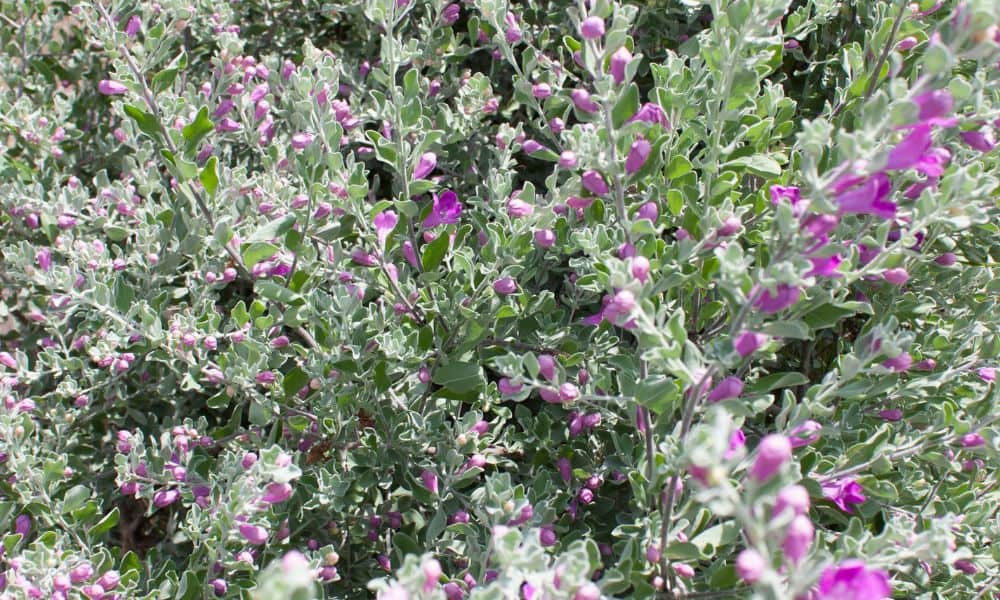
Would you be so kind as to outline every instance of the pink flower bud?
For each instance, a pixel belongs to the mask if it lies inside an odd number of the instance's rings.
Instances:
[[[793,448],[799,448],[813,443],[819,439],[820,435],[819,433],[822,429],[822,425],[814,420],[808,420],[793,428],[789,433],[790,442]]]
[[[897,356],[883,361],[881,365],[895,372],[904,372],[910,369],[912,362],[912,358],[910,354],[905,351]]]
[[[551,547],[557,543],[557,536],[552,526],[548,525],[539,529],[539,541],[543,547]]]
[[[779,434],[770,434],[762,439],[758,446],[756,459],[750,470],[750,475],[755,479],[762,482],[771,478],[787,463],[792,459],[792,446],[788,438]]]
[[[154,494],[153,505],[158,508],[164,508],[172,504],[179,499],[180,493],[178,489],[161,490]]]
[[[739,397],[743,393],[744,385],[742,381],[737,377],[729,376],[724,379],[714,388],[709,392],[707,400],[710,402],[717,402]]]
[[[957,257],[954,253],[946,252],[936,258],[934,262],[939,265],[947,267],[954,265],[957,261]]]
[[[127,93],[128,89],[125,85],[119,82],[111,80],[101,80],[98,85],[98,92],[103,95],[119,95]]]
[[[420,476],[422,482],[425,488],[433,494],[438,494],[438,479],[435,473],[432,471],[425,469]]]
[[[659,210],[658,204],[654,201],[649,201],[640,206],[637,212],[637,219],[645,219],[654,223],[658,220]]]
[[[585,39],[596,39],[602,37],[605,32],[605,23],[602,18],[595,16],[589,16],[581,22],[579,29],[580,35]]]
[[[577,167],[578,161],[575,153],[569,150],[566,150],[561,153],[558,161],[560,166],[567,169],[571,169]]]
[[[533,235],[536,244],[542,248],[550,248],[556,243],[556,234],[550,229],[541,229],[535,231]]]
[[[894,268],[883,271],[882,274],[883,278],[888,282],[894,285],[901,286],[908,282],[909,276],[906,270],[902,268]]]
[[[808,554],[813,542],[815,530],[811,520],[805,515],[800,514],[794,518],[788,526],[782,546],[784,552],[785,558],[793,564],[798,564]]]
[[[639,137],[631,146],[625,161],[625,170],[627,175],[632,175],[638,172],[646,163],[651,153],[652,147],[650,143],[644,138]]]
[[[609,189],[602,175],[598,172],[594,170],[588,170],[582,174],[581,180],[584,187],[593,194],[598,196],[607,194]]]
[[[287,483],[272,482],[265,488],[265,492],[261,499],[262,502],[268,504],[276,504],[284,502],[291,497],[293,490],[291,485]]]
[[[772,513],[772,518],[777,517],[787,510],[791,511],[794,515],[800,515],[807,514],[810,506],[810,500],[808,492],[802,485],[795,484],[786,487],[779,491]]]
[[[755,550],[749,548],[740,552],[736,559],[735,567],[737,575],[748,584],[753,584],[759,580],[763,575],[767,567],[766,563],[763,557]]]
[[[504,277],[494,281],[493,288],[496,293],[502,295],[509,295],[515,293],[517,290],[517,283],[512,277]]]
[[[624,82],[626,75],[626,68],[633,59],[632,53],[626,47],[621,47],[611,56],[610,63],[610,71],[616,83],[620,85]]]
[[[758,333],[745,331],[738,336],[734,342],[734,347],[738,354],[744,358],[752,354],[761,347],[768,342],[768,336]]]
[[[601,107],[592,100],[591,100],[590,95],[586,90],[580,89],[574,89],[571,93],[571,98],[577,110],[586,113],[592,113],[597,112]]]
[[[268,531],[263,527],[244,523],[239,525],[238,529],[240,533],[249,544],[262,545],[268,540]]]
[[[650,270],[650,262],[643,256],[639,255],[631,258],[631,266],[630,270],[633,277],[644,284],[647,281]]]
[[[691,566],[684,563],[673,563],[672,568],[677,575],[681,577],[688,578],[693,578],[695,575],[695,571]]]
[[[540,83],[532,86],[532,95],[537,99],[543,99],[548,98],[551,94],[551,87],[546,83]]]
[[[505,395],[514,395],[521,391],[523,384],[517,383],[513,383],[509,378],[503,377],[498,382],[498,390]]]
[[[733,216],[730,216],[725,219],[720,227],[716,230],[716,235],[719,237],[728,237],[734,235],[739,232],[742,227],[742,224],[739,219]]]

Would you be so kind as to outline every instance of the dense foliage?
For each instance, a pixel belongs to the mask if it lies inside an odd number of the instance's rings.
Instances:
[[[998,445],[1000,342],[1000,150],[1000,6],[993,0],[894,2],[879,0],[579,0],[406,0],[110,1],[3,0],[0,66],[0,346],[1,598],[477,598],[730,597],[840,599],[993,597],[1000,584]]]

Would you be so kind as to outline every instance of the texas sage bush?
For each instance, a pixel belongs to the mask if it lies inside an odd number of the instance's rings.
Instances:
[[[1000,151],[1000,6],[994,1],[701,0],[587,1],[426,0],[94,1],[2,1],[0,236],[0,450],[1,598],[329,598],[444,599],[753,598],[833,600],[1000,597],[997,370],[1000,365]]]

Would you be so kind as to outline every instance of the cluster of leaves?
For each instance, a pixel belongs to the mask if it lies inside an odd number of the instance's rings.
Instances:
[[[221,597],[579,598],[712,594],[769,598],[879,598],[888,584],[898,597],[970,597],[1000,583],[997,466],[1000,256],[996,129],[1000,127],[1000,9],[990,0],[955,3],[816,0],[596,1],[404,0],[221,2],[165,0],[155,3],[29,0],[1,3],[0,124],[7,140],[0,158],[0,530],[0,597],[175,598]]]

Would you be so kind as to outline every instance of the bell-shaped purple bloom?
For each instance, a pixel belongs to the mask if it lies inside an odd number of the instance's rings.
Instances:
[[[640,137],[631,145],[630,149],[625,161],[625,170],[628,175],[632,175],[639,171],[647,161],[650,155],[652,147],[650,143],[644,138]]]
[[[764,334],[745,331],[738,336],[734,342],[734,348],[741,357],[745,358],[753,353],[768,341],[768,336]]]
[[[436,168],[436,164],[437,158],[435,153],[431,152],[426,152],[420,156],[418,163],[413,172],[412,179],[416,180],[425,178],[428,175]]]
[[[798,287],[787,284],[778,284],[774,292],[765,289],[754,302],[754,306],[766,314],[773,314],[785,309],[795,304],[800,299],[801,291]]]
[[[807,420],[789,431],[789,436],[792,447],[797,448],[809,445],[813,443],[819,439],[822,428],[821,424],[813,420]]]
[[[779,491],[772,512],[772,518],[780,516],[783,512],[788,511],[795,515],[803,515],[808,513],[810,505],[810,499],[809,494],[805,487],[797,484],[786,486],[786,487]]]
[[[462,210],[462,206],[454,192],[450,190],[446,190],[440,196],[436,195],[433,196],[433,205],[431,213],[426,217],[422,224],[424,228],[432,228],[438,225],[445,224],[453,224],[457,222]]]
[[[239,525],[238,529],[241,535],[250,543],[256,545],[262,545],[268,540],[268,532],[264,527],[245,523]]]
[[[657,104],[647,102],[642,105],[633,116],[626,121],[628,123],[639,121],[651,124],[659,124],[665,129],[670,129],[670,123],[662,107]]]
[[[959,133],[961,138],[965,144],[974,149],[984,153],[992,151],[996,145],[996,138],[992,128],[988,127]]]
[[[398,216],[393,210],[387,210],[380,213],[374,218],[373,223],[378,241],[379,245],[384,247],[388,236],[398,223]]]
[[[729,376],[724,379],[710,391],[707,398],[709,402],[717,402],[739,397],[743,393],[744,385],[742,381],[738,378],[733,376]]]
[[[809,259],[812,264],[812,269],[804,274],[804,276],[835,278],[842,276],[837,270],[842,261],[842,256],[835,254],[827,257]]]
[[[946,90],[935,90],[918,96],[913,100],[919,109],[918,119],[920,124],[928,124],[949,127],[957,124],[957,119],[943,117],[952,111],[954,100],[951,94]]]
[[[897,210],[897,205],[887,199],[891,188],[888,176],[883,173],[877,173],[869,178],[836,194],[836,201],[841,211],[847,213],[868,214],[886,219],[894,218]]]
[[[425,469],[420,476],[422,482],[425,488],[433,494],[438,494],[438,480],[437,476],[433,471]]]
[[[620,85],[624,82],[626,75],[626,68],[633,59],[632,53],[626,47],[621,47],[613,53],[610,59],[610,72],[616,83]]]
[[[855,480],[847,478],[831,482],[823,482],[822,489],[824,497],[831,501],[846,513],[853,513],[852,505],[863,503],[866,499],[861,486]]]
[[[917,164],[921,158],[930,148],[932,143],[931,134],[931,125],[922,124],[913,128],[911,132],[898,143],[889,154],[885,170],[902,170],[910,168]]]
[[[584,172],[581,178],[582,184],[586,189],[595,195],[604,195],[608,193],[609,189],[607,184],[601,174],[595,170],[589,170]]]
[[[154,494],[153,503],[155,507],[160,508],[166,507],[172,504],[180,498],[180,491],[176,489],[170,489],[157,492]]]
[[[103,95],[119,95],[127,93],[128,89],[125,85],[119,82],[111,80],[101,80],[98,85],[98,92]]]
[[[580,89],[574,89],[571,93],[571,98],[576,108],[582,112],[587,113],[592,113],[597,112],[601,107],[590,98],[590,94],[586,90]]]
[[[758,581],[763,575],[767,569],[767,565],[765,560],[760,553],[752,549],[745,549],[737,556],[735,564],[736,573],[742,580],[748,584],[752,584]]]
[[[876,569],[870,569],[861,560],[851,559],[843,562],[838,565],[827,567],[821,575],[817,591],[817,600],[883,600],[890,597],[892,593],[887,572]]]
[[[509,295],[515,293],[517,289],[517,283],[512,277],[504,277],[494,281],[493,288],[496,293],[502,295]]]
[[[267,504],[277,504],[285,501],[291,497],[293,490],[291,485],[287,483],[273,482],[266,487],[263,495],[261,501]]]

